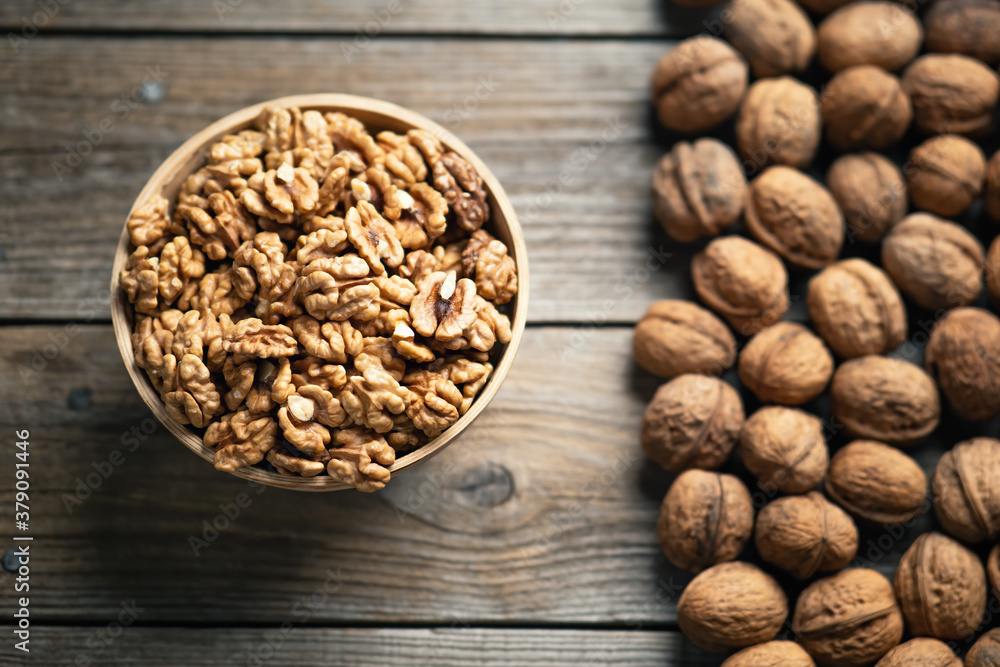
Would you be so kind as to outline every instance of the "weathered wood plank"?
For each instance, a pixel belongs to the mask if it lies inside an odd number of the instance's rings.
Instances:
[[[39,39],[22,61],[0,51],[0,166],[6,177],[0,184],[0,318],[108,319],[107,305],[90,303],[106,293],[113,249],[130,204],[151,172],[178,144],[211,121],[254,101],[317,88],[382,97],[425,113],[457,132],[489,163],[509,193],[525,229],[532,271],[531,320],[548,322],[635,321],[652,299],[678,293],[686,278],[688,250],[670,245],[652,220],[648,195],[651,167],[663,149],[652,141],[647,120],[647,77],[652,64],[668,46],[651,43],[494,41],[482,42],[397,39],[376,41],[349,67],[335,66],[338,41],[310,39],[148,39]],[[55,164],[72,167],[79,152],[89,152],[70,173],[56,173]],[[162,79],[141,88],[149,65]]]
[[[35,27],[45,30],[138,30],[162,32],[296,32],[356,35],[359,43],[393,34],[496,34],[636,36],[685,35],[699,29],[706,13],[674,8],[654,0],[618,0],[612,3],[589,0],[509,0],[498,4],[489,0],[471,0],[458,4],[444,0],[360,0],[352,3],[335,0],[302,0],[277,4],[263,0],[182,0],[176,2],[101,0],[78,3],[61,0],[8,0],[0,10],[0,27],[19,36],[31,35]],[[51,6],[50,11],[37,14],[42,6]]]
[[[683,665],[687,667],[718,665],[722,659],[691,650],[691,645],[679,633],[663,631],[637,631],[494,629],[468,629],[461,627],[410,629],[305,628],[294,625],[283,632],[277,625],[274,629],[164,628],[127,627],[113,640],[103,627],[39,627],[32,630],[30,661],[5,642],[0,648],[0,659],[6,664],[51,667],[82,663],[77,657],[90,657],[95,663],[123,667],[159,664],[169,655],[171,665],[214,667],[218,665],[266,664],[272,667],[355,667],[362,664],[388,667],[416,665],[506,667],[578,667],[582,665],[657,667],[664,665]]]

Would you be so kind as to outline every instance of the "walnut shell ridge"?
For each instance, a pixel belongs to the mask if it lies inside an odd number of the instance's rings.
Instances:
[[[932,481],[932,491],[935,513],[941,524],[948,533],[967,543],[977,543],[987,539],[996,540],[1000,535],[1000,440],[982,437],[961,442],[940,457]]]
[[[874,65],[891,72],[903,68],[915,58],[923,40],[923,30],[919,21],[908,8],[896,2],[879,1],[852,3],[839,8],[824,19],[817,29],[818,53],[819,62],[829,71],[836,72],[855,65]]]
[[[926,507],[927,481],[925,474],[916,461],[897,449],[875,441],[857,440],[841,448],[832,458],[825,486],[828,496],[851,514],[869,523],[896,524],[908,521],[919,514]]]
[[[907,168],[908,193],[915,207],[943,217],[956,216],[966,210],[982,192],[986,170],[986,158],[979,146],[965,138],[955,135],[941,135],[929,139],[912,150]]]
[[[1000,93],[1000,79],[995,72],[979,61],[962,55],[932,53],[917,58],[903,73],[901,84],[913,105],[913,120],[918,129],[929,134],[953,133],[971,136],[980,136],[987,133],[993,125],[994,112]]]
[[[805,70],[816,51],[816,34],[813,25],[803,10],[790,0],[748,0],[743,2],[733,3],[729,8],[728,22],[724,25],[724,35],[747,60],[755,76],[759,78],[776,76]]]
[[[828,465],[828,452],[820,419],[801,410],[780,406],[767,406],[759,409],[745,421],[740,440],[740,452],[743,462],[764,488],[778,489],[787,493],[803,493],[816,487],[826,474]]]
[[[829,265],[809,281],[807,299],[809,315],[818,333],[836,354],[845,359],[890,352],[904,341],[907,330],[906,311],[899,293],[885,272],[863,259],[852,258]]]
[[[883,156],[872,152],[844,155],[834,161],[827,173],[826,180],[828,189],[844,215],[848,238],[869,242],[878,242],[890,228],[903,219],[907,210],[907,192],[902,173],[894,163]]]
[[[713,566],[697,575],[685,588],[677,604],[678,623],[682,631],[694,644],[707,651],[722,652],[771,640],[780,630],[788,615],[787,598],[778,583],[770,576],[752,564],[736,561]]]
[[[776,78],[762,79],[751,85],[740,108],[735,127],[737,145],[741,156],[754,171],[773,164],[787,165],[802,168],[810,164],[815,156],[822,134],[822,122],[820,116],[819,99],[814,89],[788,76]]]
[[[692,277],[696,291],[703,302],[727,320],[733,328],[743,335],[751,335],[779,320],[788,307],[788,275],[780,259],[772,252],[753,242],[738,236],[726,236],[714,240],[692,259]]]
[[[834,419],[850,433],[860,437],[902,446],[920,441],[932,432],[940,421],[940,400],[933,380],[918,366],[898,359],[876,356],[865,356],[846,361],[835,371],[830,390],[831,407]]]
[[[902,556],[895,573],[894,588],[910,633],[919,636],[930,636],[941,639],[962,639],[973,634],[981,623],[985,609],[987,592],[986,573],[978,557],[965,547],[941,533],[932,532],[920,535]]]
[[[735,339],[727,327],[712,313],[693,303],[681,300],[661,300],[653,303],[636,326],[634,337],[634,353],[637,363],[647,371],[662,378],[670,378],[687,373],[697,373],[717,375],[733,365],[736,359]]]
[[[827,139],[836,150],[843,151],[865,149],[884,149],[898,142],[906,132],[913,118],[913,111],[910,100],[904,91],[899,79],[878,67],[870,65],[859,65],[842,70],[833,76],[824,89],[821,96],[821,110]]]
[[[758,552],[763,560],[788,572],[797,579],[808,579],[818,572],[839,570],[849,564],[856,554],[858,546],[858,530],[850,516],[816,491],[804,495],[779,498],[764,506],[758,514],[755,529],[755,542]]]
[[[747,195],[745,219],[748,228],[754,238],[794,265],[815,269],[828,265],[838,257],[844,240],[844,221],[839,208],[828,190],[805,174],[791,167],[774,166],[767,169],[751,182]]]
[[[683,41],[660,59],[652,76],[652,98],[660,122],[666,127],[680,132],[695,133],[710,129],[725,120],[736,112],[748,85],[748,69],[743,57],[727,43],[714,37],[698,36]]]
[[[800,643],[819,665],[863,666],[877,660],[900,642],[903,632],[903,619],[890,582],[882,575],[872,569],[858,568],[843,570],[836,574],[814,582],[801,593],[796,604],[792,622],[792,629]]]
[[[680,142],[660,160],[653,178],[653,194],[654,214],[668,235],[680,242],[691,242],[701,237],[717,236],[726,227],[737,221],[742,213],[745,200],[746,182],[738,159],[730,147],[714,139],[702,138],[692,143]]]
[[[665,469],[675,473],[691,468],[715,469],[724,464],[738,441],[744,420],[744,410],[738,393],[728,384],[717,378],[694,374],[684,374],[659,387],[645,412],[641,433],[641,442],[647,457]]]
[[[681,473],[672,484],[662,503],[657,528],[662,550],[667,559],[678,568],[696,573],[721,562],[736,560],[751,537],[754,520],[754,512],[750,494],[745,485],[735,476],[693,469]]]
[[[984,267],[984,252],[980,242],[962,226],[925,213],[916,213],[910,215],[890,230],[883,241],[881,254],[883,267],[900,290],[918,305],[929,310],[945,309],[968,305],[974,301],[982,291],[982,275]]]
[[[877,663],[875,667],[963,667],[962,659],[958,658],[949,646],[940,640],[924,637],[918,637],[897,646],[891,650]]]
[[[988,311],[977,308],[958,308],[948,312],[933,328],[925,351],[925,363],[927,371],[936,381],[941,392],[955,414],[965,421],[983,421],[1000,415],[1000,318]]]
[[[741,353],[738,362],[740,380],[763,402],[796,405],[808,402],[824,391],[833,373],[834,364],[832,356],[820,338],[803,325],[791,322],[779,322],[754,334]]]

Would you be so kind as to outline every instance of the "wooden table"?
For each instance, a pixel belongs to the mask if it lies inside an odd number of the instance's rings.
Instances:
[[[676,631],[675,601],[688,577],[666,564],[655,537],[656,514],[671,477],[644,461],[636,439],[643,409],[659,381],[637,369],[630,355],[632,326],[653,299],[688,294],[688,250],[670,243],[653,222],[648,192],[651,169],[666,143],[654,130],[646,95],[650,70],[675,37],[697,31],[703,16],[667,9],[661,0],[395,0],[201,1],[7,0],[0,9],[2,32],[18,35],[0,48],[0,390],[2,434],[0,469],[0,553],[13,546],[15,430],[30,429],[30,658],[13,649],[10,635],[17,574],[2,572],[0,664],[183,665],[717,665],[722,659],[699,652]],[[107,285],[116,240],[131,202],[153,170],[178,144],[210,122],[245,105],[283,95],[322,90],[380,97],[429,115],[465,139],[503,181],[524,226],[532,269],[530,321],[516,365],[494,403],[463,438],[426,466],[394,479],[383,492],[316,495],[250,487],[195,458],[149,416],[123,369],[110,327]],[[3,564],[17,569],[10,551]]]

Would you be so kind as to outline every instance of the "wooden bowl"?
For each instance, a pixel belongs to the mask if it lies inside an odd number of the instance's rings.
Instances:
[[[445,431],[422,447],[397,459],[389,469],[394,475],[427,459],[442,450],[463,432],[487,406],[508,374],[523,334],[527,309],[528,268],[523,234],[507,195],[492,172],[462,141],[426,117],[393,104],[365,97],[337,94],[309,94],[281,98],[244,108],[215,122],[184,143],[154,173],[133,204],[132,211],[159,193],[173,204],[184,179],[203,165],[209,147],[223,136],[250,127],[263,108],[277,106],[343,112],[360,120],[374,133],[385,130],[402,133],[415,128],[427,130],[437,136],[444,146],[460,155],[476,168],[483,180],[491,207],[491,220],[487,226],[491,233],[506,244],[518,270],[518,292],[510,306],[512,339],[505,347],[492,375],[467,412]],[[161,423],[187,447],[207,461],[214,461],[214,451],[204,445],[199,435],[169,416],[159,395],[142,369],[136,366],[130,338],[133,327],[134,311],[119,283],[119,276],[131,252],[131,242],[124,225],[115,256],[111,282],[113,326],[119,349],[127,370],[141,397]],[[332,491],[351,488],[326,476],[307,478],[285,476],[255,468],[241,468],[231,474],[266,485],[302,491]]]

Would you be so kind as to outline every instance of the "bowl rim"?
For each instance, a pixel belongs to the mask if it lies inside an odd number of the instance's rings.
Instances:
[[[356,95],[333,93],[316,93],[280,97],[244,107],[217,120],[182,143],[152,174],[132,204],[128,215],[155,194],[159,194],[187,163],[197,158],[201,160],[210,145],[225,135],[249,127],[264,109],[275,106],[342,112],[352,116],[379,117],[387,123],[382,129],[407,127],[430,131],[449,149],[459,154],[473,165],[484,181],[494,222],[501,215],[509,238],[505,240],[518,272],[518,288],[511,315],[512,338],[505,346],[491,376],[476,397],[468,411],[442,433],[423,446],[397,459],[389,468],[390,473],[396,474],[426,461],[449,445],[478,417],[493,399],[509,372],[522,339],[527,317],[529,285],[527,253],[522,229],[512,205],[500,182],[482,160],[460,139],[442,126],[419,113],[386,101]],[[209,462],[213,461],[215,451],[205,446],[199,436],[172,418],[143,370],[136,365],[131,343],[131,327],[127,310],[131,308],[119,283],[119,276],[131,251],[126,217],[116,250],[111,276],[112,322],[122,360],[141,398],[161,423],[190,450]],[[282,475],[252,467],[236,469],[231,475],[269,486],[304,491],[320,492],[346,490],[352,488],[327,476],[306,477]],[[364,120],[366,127],[379,126],[378,121]],[[189,169],[182,178],[192,173]]]

